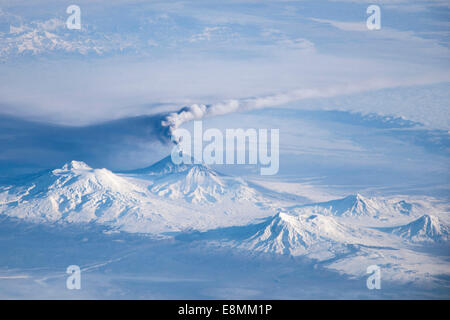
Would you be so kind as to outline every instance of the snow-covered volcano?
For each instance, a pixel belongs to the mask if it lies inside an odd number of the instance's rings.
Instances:
[[[143,174],[153,176],[158,176],[176,173],[185,172],[189,170],[194,167],[203,167],[207,167],[201,164],[187,164],[183,163],[179,164],[175,164],[171,159],[170,155],[147,167],[139,169],[128,171],[128,173],[137,174]]]
[[[332,217],[317,214],[309,215],[298,215],[280,212],[265,223],[255,234],[243,242],[242,247],[251,250],[255,250],[269,253],[286,254],[295,256],[306,255],[311,258],[322,260],[332,258],[338,255],[347,253],[354,250],[354,245],[376,245],[377,241],[380,237],[380,233],[358,229],[342,224]]]
[[[156,199],[150,198],[147,190],[106,169],[93,169],[83,162],[73,161],[65,164],[62,168],[44,172],[26,179],[18,184],[0,189],[0,213],[37,222],[98,223],[122,228],[126,230],[147,232],[176,229],[176,225],[169,226],[163,213],[168,208],[175,209],[170,205],[165,205]]]
[[[246,182],[238,178],[223,175],[203,164],[174,164],[169,156],[149,167],[129,172],[135,175],[146,175],[153,183],[148,187],[154,194],[172,199],[182,199],[190,203],[215,203],[227,198],[237,201],[253,200],[257,196],[257,192],[248,186]]]
[[[383,230],[399,236],[405,239],[410,240],[413,242],[444,242],[449,240],[449,226],[441,221],[438,217],[431,215],[423,215],[423,216],[405,225],[396,227],[386,228]]]
[[[173,167],[169,157],[151,167],[153,171],[136,174],[117,174],[105,169],[93,169],[83,162],[72,161],[59,168],[34,175],[5,187],[0,187],[0,214],[24,219],[35,222],[94,223],[108,226],[131,232],[160,233],[189,229],[203,230],[232,225],[249,223],[254,219],[272,215],[273,211],[260,205],[256,198],[256,193],[239,179],[222,176],[205,166],[199,165]],[[208,204],[216,203],[221,203],[212,210]]]
[[[324,202],[295,206],[287,208],[301,214],[321,214],[330,216],[347,217],[367,217],[376,218],[397,216],[395,217],[407,216],[411,214],[414,208],[414,205],[403,200],[402,201],[373,198],[367,198],[359,194],[351,195],[340,199]]]
[[[256,191],[250,188],[240,179],[222,175],[204,165],[174,165],[168,157],[140,172],[116,174],[106,169],[93,169],[83,162],[72,161],[57,169],[51,170],[16,181],[7,187],[0,187],[0,214],[39,223],[62,224],[66,227],[81,226],[69,230],[83,230],[85,223],[131,233],[149,233],[161,236],[174,236],[174,243],[198,239],[207,242],[208,249],[216,244],[241,251],[246,255],[252,252],[273,254],[272,258],[277,259],[282,255],[306,257],[321,266],[352,275],[359,275],[371,264],[390,264],[400,275],[414,269],[418,262],[426,264],[430,256],[410,252],[410,243],[430,239],[448,244],[448,227],[432,216],[425,216],[408,224],[401,225],[417,217],[416,212],[412,215],[413,204],[398,200],[368,199],[358,195],[332,201],[307,205],[287,207],[268,197],[264,190]],[[359,217],[379,217],[387,214],[402,218],[390,224],[383,223],[384,229],[376,228]],[[430,265],[446,265],[440,261],[433,261]],[[440,266],[435,273],[442,274]]]

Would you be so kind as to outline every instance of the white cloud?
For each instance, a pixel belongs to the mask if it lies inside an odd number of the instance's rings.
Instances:
[[[53,31],[60,29],[65,27],[65,23],[63,20],[56,18],[52,18],[47,20],[40,22],[42,21],[38,21],[34,24],[36,24],[38,30]]]
[[[299,50],[306,51],[304,50],[311,51],[309,52],[315,51],[315,46],[313,42],[307,39],[301,38],[297,38],[293,39],[288,39],[280,40],[278,43],[284,46],[282,47],[287,47]]]
[[[432,58],[447,59],[450,55],[450,51],[448,47],[440,44],[436,39],[428,39],[420,37],[421,32],[405,31],[399,30],[389,27],[384,26],[382,21],[380,30],[368,30],[365,24],[365,21],[359,22],[346,22],[327,19],[310,18],[310,20],[320,23],[327,24],[335,28],[343,31],[359,33],[365,33],[366,38],[365,39],[377,44],[379,48],[388,48],[389,44],[393,48],[404,49],[404,51],[397,51],[395,52],[398,56],[402,54],[406,55],[406,58],[411,58],[415,56],[424,55],[429,57],[426,58]],[[394,47],[391,43],[382,41],[390,41],[395,39],[397,42],[393,43],[399,47]],[[408,49],[412,52],[407,52]]]
[[[309,21],[304,15],[287,17],[281,6],[259,7],[254,13],[247,10],[240,11],[234,5],[216,9],[211,5],[203,3],[197,4],[155,2],[150,19],[146,13],[129,16],[124,21],[122,34],[106,34],[89,29],[78,37],[66,38],[62,20],[38,20],[22,25],[20,19],[14,21],[12,33],[0,34],[0,49],[12,55],[19,51],[45,55],[56,51],[100,54],[126,48],[146,48],[135,55],[106,55],[100,59],[50,59],[46,62],[36,60],[27,62],[20,68],[4,65],[0,74],[0,95],[6,112],[45,118],[51,121],[69,123],[79,122],[84,123],[156,111],[149,104],[170,103],[171,108],[198,103],[214,103],[231,100],[243,101],[249,96],[265,106],[302,99],[297,93],[317,92],[309,98],[351,93],[382,88],[448,81],[448,49],[435,40],[421,38],[418,33],[397,30],[383,26],[380,31],[367,31],[363,16],[360,22],[313,18]],[[97,26],[107,29],[100,18]],[[331,26],[318,28],[316,23]],[[152,55],[152,48],[161,55]],[[191,37],[192,30],[200,31]],[[294,9],[290,14],[299,14]]]
[[[407,12],[419,12],[428,10],[430,8],[437,7],[441,7],[450,8],[450,3],[446,0],[330,0],[336,2],[343,2],[354,3],[371,5],[372,4],[376,4],[382,6],[382,10],[384,8],[400,11]]]
[[[25,27],[23,26],[15,27],[11,25],[10,28],[10,29],[9,33],[14,34],[23,33],[25,31]]]
[[[190,39],[188,40],[191,42],[206,41],[210,41],[213,34],[215,34],[221,31],[223,31],[226,29],[223,27],[216,26],[212,27],[205,27],[201,33],[196,34],[192,35]]]
[[[345,31],[352,31],[365,32],[369,31],[367,28],[365,21],[355,22],[346,22],[331,20],[314,18],[310,18],[310,20],[321,23],[325,23],[330,25],[338,29]]]

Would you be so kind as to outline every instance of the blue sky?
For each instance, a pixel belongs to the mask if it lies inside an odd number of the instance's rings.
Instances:
[[[288,125],[272,119],[270,112],[254,111],[260,114],[233,114],[206,121],[224,126],[235,126],[245,116],[247,128],[264,123],[269,127],[277,126],[292,139],[291,151],[329,157],[331,149],[360,150],[363,144],[367,155],[368,141],[356,141],[361,132],[351,130],[356,124],[347,123],[339,132],[334,129],[341,120],[326,128],[315,120],[310,123],[312,132],[303,130],[299,125],[307,126],[304,112],[315,112],[319,120],[334,111],[362,113],[361,120],[367,113],[414,121],[424,134],[412,133],[403,152],[407,152],[418,161],[408,167],[412,171],[426,167],[440,168],[438,175],[448,171],[448,131],[450,127],[449,104],[450,62],[449,57],[450,9],[447,1],[127,1],[71,1],[0,1],[0,113],[2,121],[20,124],[14,129],[2,130],[0,140],[6,151],[0,159],[3,173],[13,166],[40,168],[50,167],[70,157],[83,157],[96,166],[110,166],[114,169],[135,167],[153,162],[169,149],[138,129],[130,131],[130,117],[154,115],[194,103],[214,103],[230,99],[261,98],[283,94],[288,97],[287,102],[269,107],[296,111],[289,114],[289,120],[297,123]],[[12,141],[23,141],[22,126],[30,127],[30,120],[39,122],[39,132],[46,133],[32,145],[41,150],[39,154],[53,156],[33,157],[29,143],[12,145]],[[72,3],[81,7],[82,30],[69,30],[65,27],[66,9]],[[370,31],[366,29],[367,6],[374,3],[381,7],[381,30]],[[59,130],[73,134],[64,145],[48,142],[47,126],[58,126]],[[98,137],[96,129],[103,122],[113,120],[124,125]],[[398,161],[399,153],[385,147],[387,166]],[[313,98],[303,99],[292,93],[297,90],[314,90],[317,94]],[[431,132],[438,132],[439,138],[429,146],[416,136],[430,136]],[[100,144],[79,142],[81,138],[107,142]],[[123,141],[110,147],[108,141]],[[398,135],[397,141],[406,139],[403,133]],[[362,128],[371,121],[362,120]],[[365,165],[374,161],[366,159]],[[379,146],[381,140],[372,144]]]

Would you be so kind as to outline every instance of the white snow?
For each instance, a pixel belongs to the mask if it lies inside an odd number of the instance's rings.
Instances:
[[[320,215],[291,215],[280,211],[276,216],[271,219],[268,224],[254,235],[245,241],[242,246],[251,250],[255,250],[280,254],[301,255],[307,255],[319,260],[329,259],[334,257],[351,251],[349,245],[354,244],[376,245],[380,237],[375,235],[371,237],[367,235],[374,232],[365,231],[365,234],[358,230],[337,222],[334,218]]]
[[[414,242],[449,242],[449,226],[442,222],[438,217],[431,215],[423,215],[423,216],[405,225],[396,227],[388,228],[385,230],[387,231]]]
[[[59,168],[32,178],[21,185],[0,189],[0,212],[9,216],[21,218],[37,222],[92,223],[113,226],[129,232],[160,233],[190,229],[203,230],[236,224],[236,222],[243,224],[251,222],[255,218],[265,217],[274,214],[270,207],[264,207],[257,200],[256,192],[232,178],[223,178],[209,168],[195,165],[185,171],[152,176],[154,180],[149,180],[147,174],[118,175],[106,169],[93,169],[83,162],[72,161]],[[223,210],[215,210],[210,206],[220,201]]]
[[[169,232],[183,234],[195,231],[206,236],[202,241],[213,249],[219,246],[241,252],[245,255],[268,254],[274,259],[278,256],[304,257],[330,270],[360,278],[364,266],[378,263],[389,267],[389,281],[410,281],[417,278],[426,281],[450,274],[445,254],[436,255],[419,246],[425,245],[448,249],[449,242],[448,212],[430,199],[405,197],[367,197],[357,194],[334,200],[309,204],[300,204],[287,200],[277,201],[267,189],[254,189],[242,179],[223,175],[202,164],[176,166],[168,157],[145,169],[118,174],[105,169],[95,169],[80,161],[71,161],[59,168],[36,175],[10,186],[0,188],[0,214],[37,223],[56,223],[68,227],[87,224],[109,227],[103,233],[110,236],[124,232],[152,234],[164,238],[170,237]],[[223,234],[224,240],[216,240],[206,235]],[[232,227],[241,229],[237,234]]]

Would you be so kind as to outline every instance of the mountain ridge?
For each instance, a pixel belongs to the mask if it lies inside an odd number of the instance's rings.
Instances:
[[[198,164],[194,163],[190,164],[174,164],[169,155],[161,160],[148,167],[128,172],[129,174],[146,176],[154,183],[148,188],[154,194],[174,200],[183,200],[189,203],[196,203],[201,204],[216,203],[221,201],[228,196],[235,200],[244,199],[252,199],[259,193],[241,179],[222,174],[204,164]]]
[[[358,218],[360,217],[379,218],[391,216],[409,216],[413,211],[414,205],[403,200],[398,201],[375,198],[367,198],[358,193],[357,194],[351,195],[341,198],[324,202],[320,202],[302,205],[297,205],[285,208],[290,211],[294,211],[299,214],[321,214],[329,216]]]
[[[180,231],[186,229],[204,230],[222,226],[248,223],[253,219],[272,214],[271,208],[263,208],[255,197],[255,192],[246,187],[245,183],[231,177],[223,180],[225,176],[220,176],[210,169],[202,166],[192,166],[187,170],[151,176],[155,179],[149,180],[143,175],[135,175],[117,174],[107,169],[95,169],[80,161],[69,161],[61,167],[30,176],[19,184],[0,188],[0,213],[37,222],[92,223],[107,225],[129,232],[159,233]],[[221,202],[220,207],[213,210],[211,205]]]
[[[395,227],[385,228],[381,228],[381,230],[390,233],[394,234],[404,239],[409,240],[413,242],[445,242],[449,240],[450,236],[450,229],[448,225],[444,223],[437,217],[433,215],[426,214],[416,219],[407,224]]]

